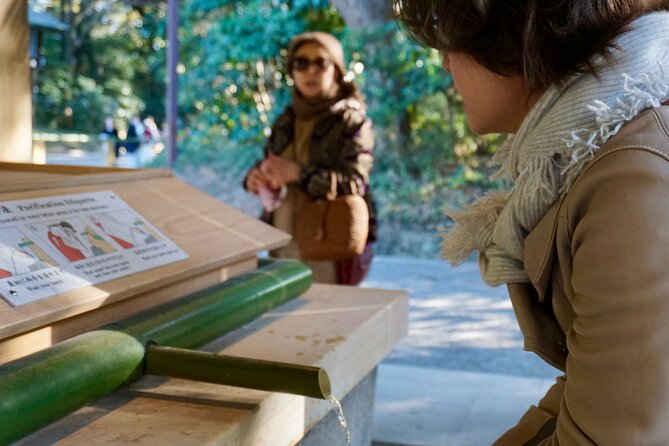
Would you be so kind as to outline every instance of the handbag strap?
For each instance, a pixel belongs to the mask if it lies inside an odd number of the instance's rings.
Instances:
[[[335,200],[338,196],[337,191],[337,175],[336,171],[332,170],[330,172],[330,188],[326,195],[326,199],[329,201]],[[359,189],[357,183],[353,179],[349,179],[349,184],[351,195],[359,195]]]
[[[351,194],[355,195],[359,195],[358,186],[356,181],[352,179],[349,180],[349,185],[351,192]]]
[[[327,194],[326,195],[326,199],[329,201],[335,200],[337,196],[337,176],[336,171],[332,170],[328,173],[330,173],[330,188]]]

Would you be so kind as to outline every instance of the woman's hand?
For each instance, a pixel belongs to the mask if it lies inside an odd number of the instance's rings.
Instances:
[[[260,164],[260,170],[268,181],[271,188],[274,189],[278,189],[290,183],[297,182],[300,176],[300,166],[296,163],[285,160],[275,155],[270,153],[266,159]]]
[[[265,187],[268,181],[264,173],[262,173],[260,168],[256,167],[251,170],[248,175],[246,181],[246,188],[249,193],[256,195],[258,195],[259,191],[261,187]]]

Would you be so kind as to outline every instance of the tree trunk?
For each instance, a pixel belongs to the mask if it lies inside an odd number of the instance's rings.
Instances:
[[[393,11],[393,0],[331,0],[332,4],[340,13],[349,28],[354,29],[360,29],[372,25],[381,24],[386,22],[391,19]]]

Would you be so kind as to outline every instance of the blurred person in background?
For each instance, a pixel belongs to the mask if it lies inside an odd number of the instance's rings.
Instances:
[[[376,215],[369,187],[369,176],[372,168],[374,139],[371,122],[366,115],[364,100],[354,83],[345,79],[346,67],[342,45],[334,36],[323,32],[308,32],[292,38],[288,51],[287,69],[294,82],[292,102],[276,120],[264,148],[265,157],[250,170],[244,180],[245,190],[260,197],[265,209],[264,220],[291,235],[295,233],[296,217],[306,199],[325,200],[334,180],[338,195],[357,194],[364,196],[369,209],[370,223],[367,247],[361,256],[344,260],[303,260],[296,242],[292,240],[288,246],[275,250],[271,254],[276,257],[300,259],[312,269],[315,282],[357,284],[364,278],[372,258],[371,243],[376,239]]]
[[[113,141],[115,158],[118,158],[121,145],[119,141],[119,135],[118,130],[114,123],[113,116],[107,116],[104,120],[103,129],[99,136],[101,140],[109,140]]]
[[[143,140],[144,136],[144,128],[140,115],[134,115],[131,119],[128,125],[128,128],[124,145],[128,153],[132,153],[136,152]]]

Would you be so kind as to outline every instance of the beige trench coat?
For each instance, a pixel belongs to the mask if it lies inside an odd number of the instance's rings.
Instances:
[[[557,202],[525,240],[525,267],[532,284],[509,284],[508,289],[527,349],[535,352],[565,373],[537,406],[531,407],[518,424],[497,441],[494,445],[603,445],[608,446],[669,445],[669,245],[669,106],[644,112],[603,145],[575,182],[566,196]]]

